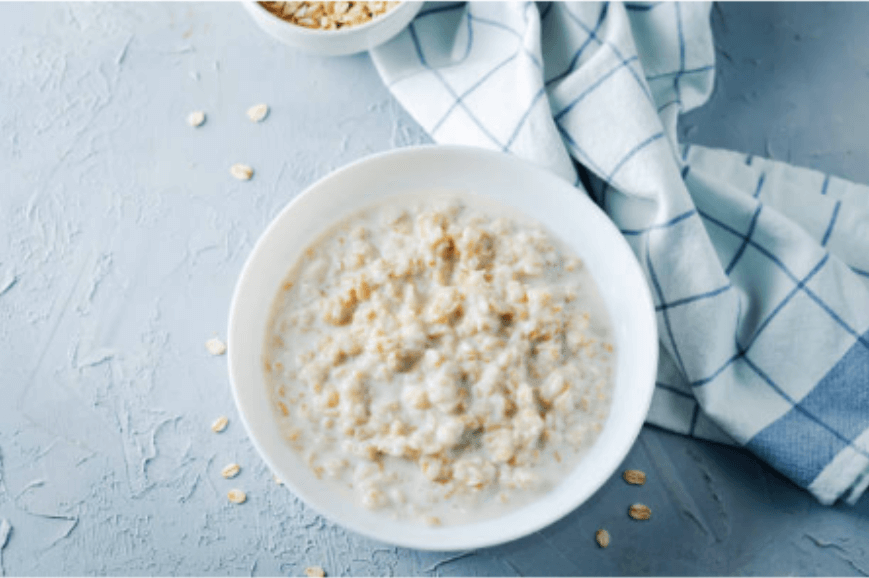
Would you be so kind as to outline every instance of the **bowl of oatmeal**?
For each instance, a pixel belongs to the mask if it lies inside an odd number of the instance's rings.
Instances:
[[[468,147],[432,146],[396,150],[364,159],[328,175],[292,201],[260,237],[238,281],[230,312],[229,361],[234,397],[253,444],[278,477],[309,506],[349,529],[389,543],[421,549],[448,550],[489,546],[527,535],[566,515],[593,494],[615,471],[636,439],[650,405],[657,362],[657,337],[653,305],[640,267],[622,236],[588,197],[560,178],[511,156]]]
[[[330,56],[347,55],[367,51],[393,38],[416,16],[422,6],[422,2],[404,1],[363,2],[351,1],[347,2],[244,2],[243,5],[258,26],[274,38],[301,51]]]

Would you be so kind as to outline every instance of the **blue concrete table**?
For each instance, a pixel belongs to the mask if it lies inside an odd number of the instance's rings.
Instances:
[[[556,525],[508,546],[455,554],[423,553],[383,546],[331,525],[274,483],[235,419],[224,358],[207,355],[204,340],[223,333],[235,278],[258,235],[281,207],[315,179],[365,154],[429,140],[383,88],[367,55],[328,59],[297,54],[260,33],[238,4],[0,4],[0,574],[302,574],[306,565],[321,564],[329,574],[478,575],[653,574],[869,574],[869,502],[825,508],[746,452],[646,428],[624,465],[647,471],[648,484],[632,488],[615,476],[590,501]],[[869,184],[869,4],[723,4],[713,14],[719,61],[716,90],[709,104],[684,118],[679,131],[685,141],[775,157]],[[645,524],[628,519],[625,507],[636,500],[650,505],[655,513]],[[229,165],[241,162],[255,167],[254,180],[239,183],[229,175]],[[265,123],[252,124],[245,109],[262,101],[273,108]],[[230,460],[243,465],[239,479],[226,482],[218,472]],[[250,496],[242,507],[227,503],[226,490],[238,486]],[[599,526],[611,531],[612,545],[600,550],[592,537]],[[187,113],[202,109],[208,121],[196,130],[185,123]],[[217,436],[208,427],[222,413],[231,417],[227,431]]]

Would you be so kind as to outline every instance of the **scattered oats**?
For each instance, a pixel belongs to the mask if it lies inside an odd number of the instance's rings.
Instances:
[[[309,578],[321,578],[325,577],[325,572],[323,568],[319,566],[312,566],[306,568],[305,573]]]
[[[238,163],[233,165],[230,169],[231,175],[237,179],[242,180],[250,180],[253,175],[253,169],[249,166],[242,164]]]
[[[598,544],[602,548],[607,548],[610,542],[610,534],[604,529],[600,529],[595,533],[595,538]]]
[[[641,504],[635,504],[631,505],[628,512],[630,517],[636,520],[646,520],[650,519],[651,515],[651,510],[648,506]]]
[[[227,494],[229,501],[236,504],[241,504],[245,502],[247,498],[246,493],[238,489],[232,489]]]
[[[643,485],[646,480],[646,475],[643,471],[637,470],[627,470],[623,473],[623,477],[626,482],[633,485]]]
[[[202,125],[205,121],[205,113],[201,111],[196,111],[189,114],[187,118],[188,124],[193,127],[198,127]]]
[[[228,424],[228,418],[225,416],[221,416],[214,421],[211,427],[213,432],[218,433],[223,432],[226,428]]]
[[[223,355],[226,351],[226,343],[215,337],[208,340],[205,344],[207,351],[212,355],[216,356]]]
[[[240,470],[240,466],[235,463],[231,463],[224,467],[221,473],[224,478],[228,479],[233,478],[239,474]]]
[[[257,123],[265,119],[269,112],[269,107],[265,104],[258,104],[248,108],[247,115],[250,120]]]

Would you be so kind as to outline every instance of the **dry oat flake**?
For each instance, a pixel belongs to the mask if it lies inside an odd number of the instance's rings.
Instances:
[[[253,175],[253,169],[249,166],[239,163],[233,165],[230,169],[231,175],[237,179],[242,180],[250,180]]]
[[[224,431],[228,424],[228,418],[224,416],[221,416],[214,421],[211,427],[212,431],[216,433],[220,433]]]
[[[227,494],[229,501],[236,504],[241,504],[245,502],[247,498],[246,494],[242,491],[237,489],[232,489]]]
[[[222,476],[227,479],[233,478],[239,474],[240,470],[240,466],[235,463],[226,465],[221,472]]]
[[[646,480],[646,474],[639,470],[627,470],[623,473],[623,477],[626,482],[633,485],[643,485]]]
[[[189,114],[187,118],[188,124],[193,127],[198,127],[202,125],[205,121],[205,116],[204,112],[200,111],[196,111]]]
[[[649,520],[651,516],[651,510],[648,506],[641,504],[635,504],[630,506],[629,511],[629,516],[636,520]]]
[[[325,577],[325,572],[323,568],[319,566],[312,566],[306,568],[305,573],[309,578],[321,578]]]
[[[269,112],[269,107],[265,104],[260,104],[252,106],[248,109],[247,114],[248,118],[253,122],[260,122],[265,119]]]
[[[344,27],[360,25],[370,21],[395,7],[399,2],[260,2],[261,6],[279,18],[296,25],[314,29],[329,30],[337,30]]]
[[[607,548],[610,542],[610,534],[604,529],[599,529],[596,533],[595,537],[598,544],[601,548]]]
[[[208,340],[205,344],[207,351],[212,355],[216,356],[223,355],[226,351],[226,344],[222,341],[216,337]]]

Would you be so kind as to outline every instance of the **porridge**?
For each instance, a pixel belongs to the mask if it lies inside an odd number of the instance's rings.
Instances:
[[[581,262],[536,223],[474,196],[432,195],[396,198],[353,215],[312,243],[290,271],[273,304],[265,342],[264,367],[270,394],[284,437],[319,478],[364,507],[431,524],[453,524],[495,516],[525,504],[557,485],[575,467],[601,430],[609,411],[615,357],[607,314],[590,275]]]

